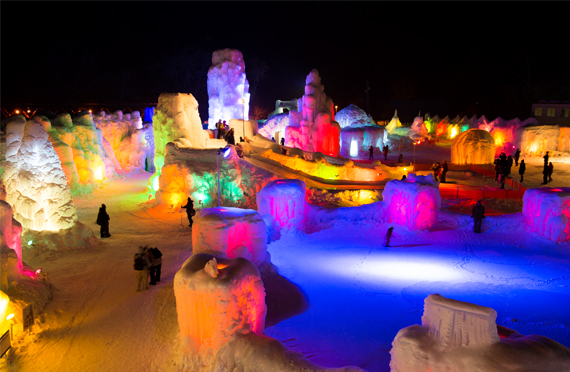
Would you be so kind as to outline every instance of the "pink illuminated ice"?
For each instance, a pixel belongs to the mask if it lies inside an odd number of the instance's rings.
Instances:
[[[570,187],[558,188],[546,188],[540,188],[528,189],[523,196],[523,214],[527,223],[533,231],[547,238],[557,242],[565,242],[570,240]]]
[[[278,235],[283,232],[290,231],[304,231],[305,220],[304,220],[306,204],[305,195],[305,184],[302,180],[288,179],[279,179],[269,183],[261,190],[257,194],[257,203],[259,213],[263,216],[266,221],[270,221],[274,231]]]

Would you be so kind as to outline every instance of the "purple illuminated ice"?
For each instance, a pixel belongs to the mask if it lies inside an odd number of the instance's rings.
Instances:
[[[523,214],[528,225],[537,233],[547,238],[557,242],[565,242],[570,240],[570,187],[558,188],[544,188],[526,189],[523,199]]]

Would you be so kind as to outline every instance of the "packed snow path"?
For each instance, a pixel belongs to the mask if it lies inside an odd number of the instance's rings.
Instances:
[[[483,221],[483,234],[474,234],[469,226],[457,230],[440,223],[427,232],[416,234],[396,226],[390,248],[382,247],[387,225],[353,227],[340,220],[336,228],[305,235],[288,236],[267,246],[273,261],[282,275],[298,285],[306,295],[310,306],[307,311],[267,328],[266,333],[322,365],[333,367],[357,365],[370,371],[388,371],[390,345],[399,329],[420,322],[424,299],[430,292],[494,308],[498,313],[498,323],[527,334],[541,334],[570,346],[570,244],[556,244],[529,234],[522,225],[493,223],[488,218]],[[16,345],[9,362],[3,357],[1,371],[177,371],[178,355],[178,329],[172,283],[174,275],[191,252],[191,236],[185,213],[160,214],[149,206],[147,191],[148,173],[114,182],[90,195],[75,199],[80,222],[90,225],[98,235],[98,226],[94,224],[99,206],[104,202],[111,217],[110,228],[111,238],[102,240],[101,245],[89,251],[51,252],[24,260],[34,268],[43,268],[57,289],[43,316],[42,327]],[[134,254],[138,245],[158,246],[164,254],[161,282],[147,291],[135,292]]]

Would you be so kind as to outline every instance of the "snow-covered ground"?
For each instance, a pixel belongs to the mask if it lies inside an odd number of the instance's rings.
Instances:
[[[307,235],[298,233],[268,245],[272,261],[283,276],[298,286],[311,306],[303,313],[269,326],[265,332],[315,362],[327,366],[357,365],[370,371],[388,371],[391,343],[399,329],[414,324],[420,324],[424,297],[433,293],[494,308],[498,313],[497,322],[525,334],[541,334],[570,347],[570,243],[556,244],[530,233],[523,224],[521,215],[488,217],[483,222],[483,234],[473,234],[471,225],[457,224],[458,217],[444,211],[446,218],[426,232],[416,233],[396,226],[390,248],[382,247],[388,225],[347,226],[339,222],[335,228]],[[111,217],[110,228],[111,238],[103,240],[99,246],[88,251],[49,252],[34,256],[30,251],[23,259],[34,268],[42,268],[57,289],[51,302],[31,334],[15,341],[14,349],[0,364],[1,371],[175,371],[179,364],[178,329],[172,280],[175,274],[192,252],[191,232],[184,213],[161,213],[150,207],[146,190],[149,172],[112,182],[91,194],[74,199],[79,220],[94,229],[99,206],[104,202]],[[135,274],[133,268],[133,255],[139,245],[158,246],[164,254],[161,283],[139,293],[135,292]],[[288,282],[283,280],[268,287],[268,299],[298,298],[298,291]]]

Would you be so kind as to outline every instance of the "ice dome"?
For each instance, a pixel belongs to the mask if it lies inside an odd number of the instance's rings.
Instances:
[[[339,124],[342,130],[343,129],[350,126],[354,127],[358,127],[372,125],[376,125],[372,119],[366,113],[366,112],[357,106],[352,104],[349,105],[349,106],[337,112],[335,119]]]
[[[492,164],[494,159],[495,151],[495,141],[492,135],[487,131],[479,129],[470,129],[457,135],[453,140],[451,148],[451,162],[455,164]]]

